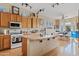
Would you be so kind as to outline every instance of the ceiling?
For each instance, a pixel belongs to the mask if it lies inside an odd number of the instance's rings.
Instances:
[[[63,13],[65,17],[68,17],[77,16],[78,11],[79,7],[79,3],[67,3],[63,4],[65,3],[60,3],[60,5],[54,7],[54,8],[50,6],[54,4],[52,3],[31,3],[33,4],[28,4],[30,5],[34,8],[31,9],[35,12],[39,9],[41,8],[45,8],[45,11],[40,14],[42,14],[55,18],[55,17],[59,17],[63,15]]]
[[[32,5],[32,9],[31,10],[28,6],[27,9],[32,11],[35,12],[36,12],[40,9],[44,8],[44,12],[39,13],[42,15],[48,16],[53,18],[57,18],[62,16],[64,14],[65,19],[66,18],[76,16],[78,15],[79,3],[61,3],[57,6],[54,7],[54,8],[50,6],[54,4],[55,3],[28,3],[31,7]]]

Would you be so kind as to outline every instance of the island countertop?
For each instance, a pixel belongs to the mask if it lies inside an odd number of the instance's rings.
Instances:
[[[37,36],[31,35],[24,35],[21,37],[27,38],[31,40],[38,40],[51,38],[56,37],[55,35],[45,35],[41,37],[42,36],[35,35]]]
[[[22,38],[22,51],[24,56],[27,56],[25,55],[30,56],[40,56],[45,54],[55,48],[58,47],[58,44],[55,39],[56,38],[52,38],[57,36],[53,35],[46,35],[42,37],[40,35],[36,35],[32,34],[34,35],[30,34],[32,35],[23,35]],[[42,52],[41,53],[41,51],[42,51]]]

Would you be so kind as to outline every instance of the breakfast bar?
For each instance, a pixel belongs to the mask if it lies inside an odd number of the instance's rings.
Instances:
[[[32,56],[35,55],[35,56],[47,54],[46,53],[57,47],[55,39],[55,36],[51,35],[46,35],[42,37],[38,36],[24,35],[22,38],[22,51],[24,56],[27,56],[25,55],[30,56],[28,55]]]

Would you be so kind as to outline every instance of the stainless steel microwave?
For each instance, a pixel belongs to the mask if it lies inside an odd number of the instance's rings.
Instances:
[[[10,22],[10,28],[21,28],[21,22]]]

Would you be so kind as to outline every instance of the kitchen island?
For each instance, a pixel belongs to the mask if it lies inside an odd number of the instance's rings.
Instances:
[[[56,38],[56,36],[51,35],[47,35],[40,37],[42,36],[36,35],[23,35],[22,38],[22,51],[24,56],[40,56],[44,55],[50,51],[58,46],[55,40]]]

